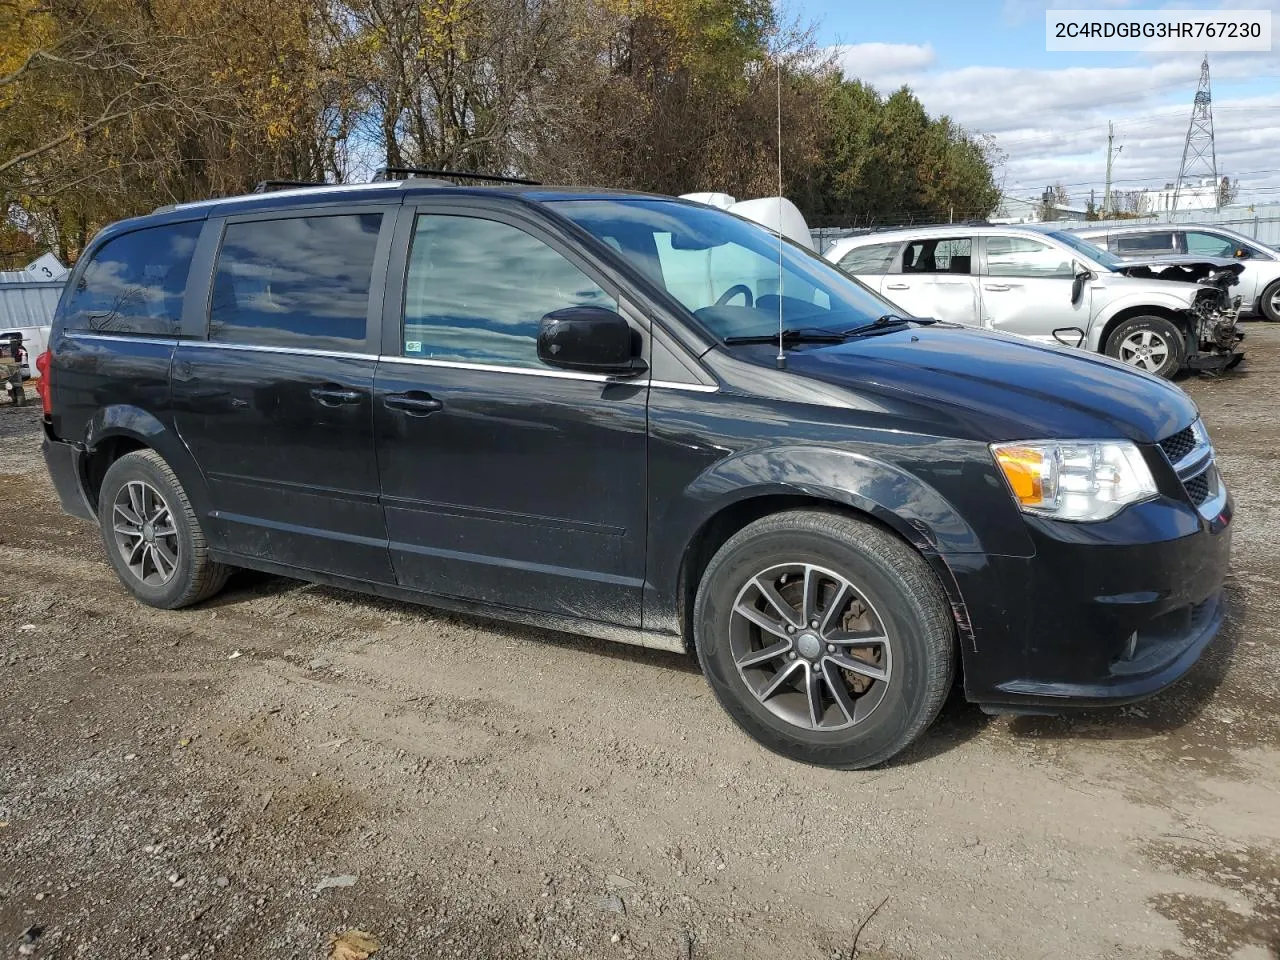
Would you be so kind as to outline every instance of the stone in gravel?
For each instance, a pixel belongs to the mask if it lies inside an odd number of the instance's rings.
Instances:
[[[616,874],[609,874],[605,880],[606,886],[615,889],[624,889],[631,888],[635,886],[634,882]]]
[[[215,881],[215,885],[220,888],[225,888],[229,886],[230,882],[229,878],[224,876],[218,877]]]
[[[323,878],[315,885],[315,892],[319,892],[329,888],[337,888],[350,887],[356,884],[358,878],[354,875],[331,875]]]
[[[602,910],[609,912],[625,915],[625,906],[621,898],[614,895],[611,895],[597,899],[597,906]]]

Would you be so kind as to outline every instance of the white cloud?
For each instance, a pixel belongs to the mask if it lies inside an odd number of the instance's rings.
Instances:
[[[834,63],[846,76],[859,78],[880,86],[892,86],[894,80],[912,75],[916,72],[933,66],[936,60],[936,54],[931,44],[897,44],[873,42],[869,43],[835,45],[824,51],[833,58]]]
[[[1199,72],[1200,55],[1182,53],[1148,57],[1137,66],[1107,67],[1027,68],[972,66],[955,69],[933,69],[933,59],[913,68],[907,55],[864,58],[872,71],[848,63],[845,75],[862,77],[886,92],[906,81],[933,115],[947,114],[973,132],[992,135],[1008,159],[1001,174],[1009,195],[1033,197],[1047,185],[1061,181],[1075,200],[1084,203],[1092,186],[1100,201],[1104,178],[1108,121],[1114,121],[1117,145],[1124,146],[1113,167],[1117,190],[1159,187],[1176,177]],[[1273,54],[1211,56],[1218,174],[1242,179],[1242,199],[1280,202],[1280,139],[1273,133],[1280,125],[1280,74]]]

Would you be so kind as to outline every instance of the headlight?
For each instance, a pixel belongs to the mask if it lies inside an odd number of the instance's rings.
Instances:
[[[1126,505],[1154,497],[1157,491],[1152,475],[1139,449],[1130,441],[1034,441],[991,445],[993,455],[1021,508],[1025,512],[1073,521],[1097,521],[1111,518]]]

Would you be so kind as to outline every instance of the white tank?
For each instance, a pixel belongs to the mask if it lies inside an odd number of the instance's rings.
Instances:
[[[770,230],[778,233],[816,252],[816,248],[806,221],[799,209],[789,199],[777,197],[768,197],[738,202],[728,207],[728,211],[758,223]]]

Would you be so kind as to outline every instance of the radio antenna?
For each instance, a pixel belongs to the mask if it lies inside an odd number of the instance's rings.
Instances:
[[[781,107],[782,73],[781,42],[779,42],[776,58],[776,108],[778,207],[777,213],[778,275],[779,282],[778,293],[778,353],[776,359],[777,369],[786,369],[786,358],[784,350],[783,283],[784,280],[783,259],[783,181],[782,158],[782,118]]]

